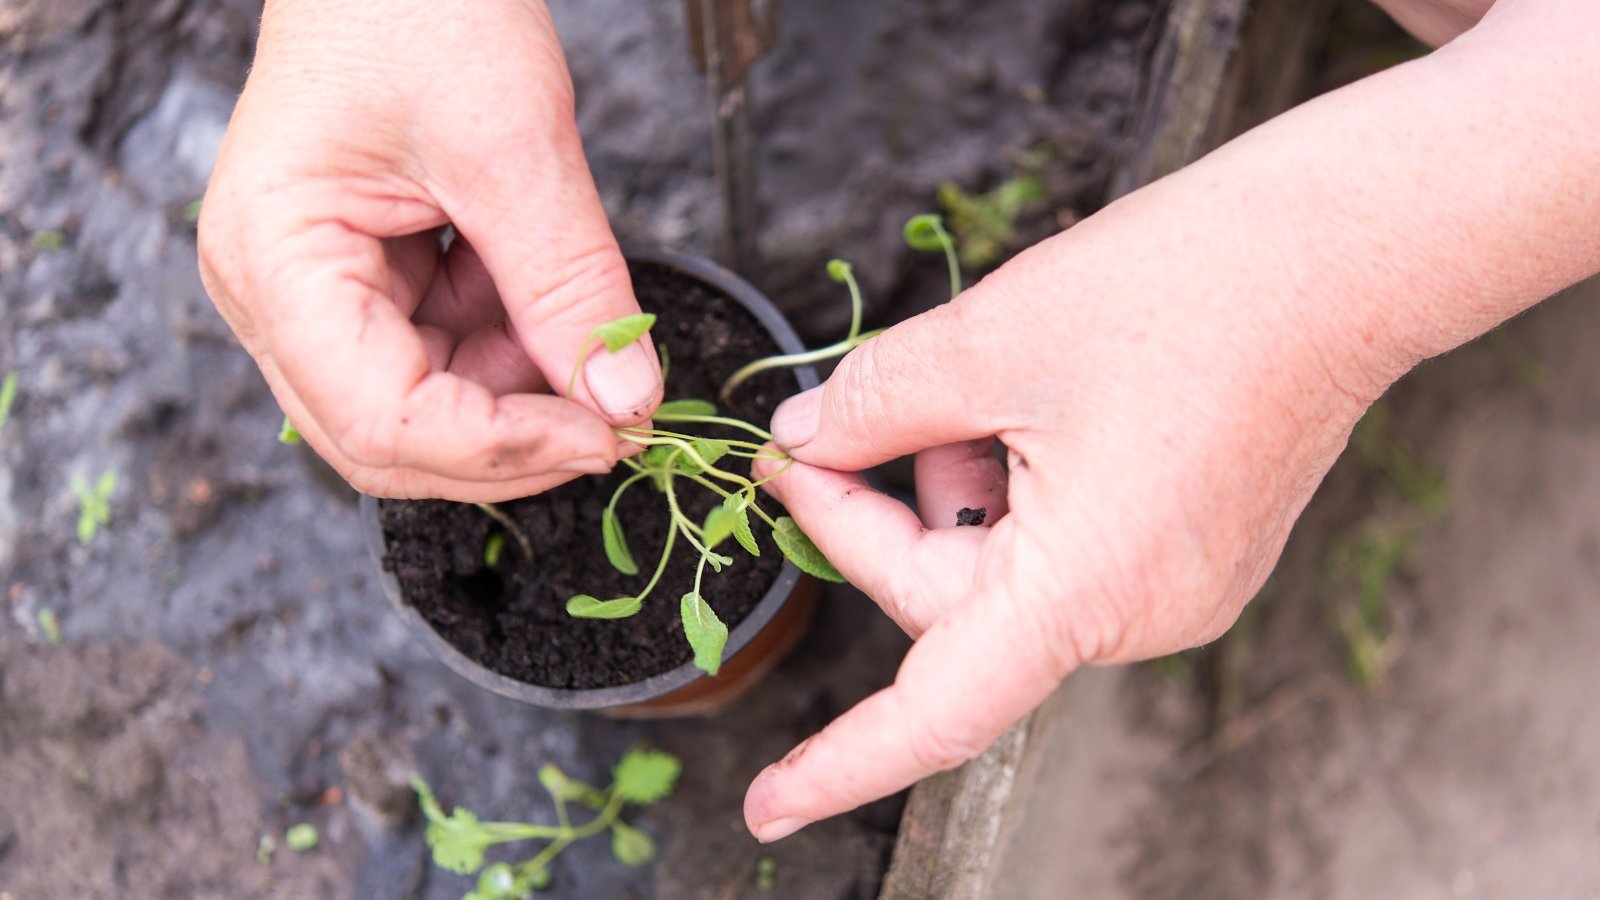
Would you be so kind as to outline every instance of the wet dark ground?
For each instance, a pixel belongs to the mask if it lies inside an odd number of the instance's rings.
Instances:
[[[413,644],[386,606],[362,548],[353,498],[325,487],[304,455],[273,440],[280,415],[258,374],[206,300],[195,272],[194,232],[184,208],[199,198],[247,62],[259,5],[237,0],[8,0],[0,10],[0,373],[18,372],[20,396],[0,436],[0,862],[0,889],[16,897],[459,897],[468,881],[430,868],[403,779],[418,769],[444,799],[492,818],[550,820],[534,771],[545,761],[597,782],[629,744],[647,740],[683,757],[685,774],[673,798],[635,818],[662,846],[654,867],[626,871],[599,844],[576,847],[557,864],[554,897],[860,897],[874,894],[897,825],[898,803],[881,803],[763,849],[744,832],[739,808],[748,779],[802,738],[890,679],[907,641],[863,597],[843,589],[830,595],[812,632],[790,661],[735,707],[715,719],[643,724],[535,710],[490,696],[452,675]],[[927,206],[942,179],[981,189],[1010,174],[1024,150],[1043,147],[1049,201],[1022,220],[1023,234],[1042,234],[1098,198],[1133,91],[1147,2],[829,3],[786,5],[782,44],[756,69],[767,286],[813,338],[835,335],[845,313],[819,264],[833,254],[854,259],[872,297],[869,318],[882,323],[936,303],[941,272],[899,248],[899,222]],[[569,0],[554,4],[578,84],[581,121],[601,187],[623,237],[709,252],[716,229],[703,89],[687,57],[678,5]],[[68,483],[117,471],[110,521],[86,548],[74,536],[79,505]],[[257,862],[258,841],[300,821],[316,824],[323,838],[316,850]],[[754,867],[762,854],[777,859],[777,890],[757,895]],[[52,647],[39,618],[46,610],[58,618],[64,642]]]

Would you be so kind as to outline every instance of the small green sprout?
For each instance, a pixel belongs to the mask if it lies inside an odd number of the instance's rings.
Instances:
[[[879,334],[883,329],[862,333],[863,302],[862,293],[849,262],[834,258],[827,263],[827,273],[832,280],[847,287],[851,301],[851,324],[846,337],[838,343],[819,349],[800,353],[775,356],[757,360],[737,370],[723,385],[719,397],[725,403],[730,402],[733,391],[741,384],[760,372],[782,367],[791,367],[821,362],[842,356]]]
[[[53,609],[47,607],[39,610],[36,617],[37,622],[42,633],[48,643],[52,645],[60,645],[62,638],[62,634],[57,616]]]
[[[492,504],[478,502],[477,507],[500,525],[516,539],[526,558],[531,560],[534,556],[531,541],[523,530],[504,512]],[[490,548],[486,544],[485,553],[485,561],[490,568],[494,568],[495,562],[489,562]],[[499,552],[497,549],[494,553],[494,558],[498,562]],[[491,542],[496,535],[490,535]]]
[[[202,199],[196,199],[185,205],[183,212],[184,219],[188,222],[196,222],[200,216],[202,207]]]
[[[757,859],[756,874],[756,885],[758,890],[765,893],[773,891],[776,887],[777,871],[777,862],[775,858],[768,856],[762,856]]]
[[[496,531],[490,534],[485,543],[484,556],[484,563],[486,567],[492,569],[498,566],[504,550],[504,533]]]
[[[270,864],[272,859],[277,852],[278,846],[276,839],[271,835],[263,833],[258,842],[256,858],[259,865],[266,866]]]
[[[302,823],[293,826],[286,831],[285,838],[285,845],[290,849],[296,852],[305,852],[315,848],[319,842],[319,834],[315,826],[308,823]]]
[[[289,446],[301,444],[304,438],[286,415],[283,419],[277,438],[280,443]]]
[[[958,244],[961,262],[972,268],[984,268],[998,262],[1006,250],[1014,241],[1016,223],[1023,210],[1029,205],[1045,199],[1046,191],[1040,179],[1030,172],[1025,171],[1003,181],[993,189],[983,194],[969,194],[951,181],[941,184],[937,192],[938,201],[948,216]]]
[[[648,581],[635,595],[606,599],[579,593],[568,600],[565,610],[575,618],[618,619],[635,615],[660,581],[679,540],[700,556],[692,590],[680,597],[680,619],[697,667],[713,676],[719,672],[729,630],[701,593],[706,567],[718,573],[735,559],[716,550],[730,538],[752,557],[761,555],[749,520],[752,514],[770,526],[775,544],[803,570],[835,582],[844,580],[791,519],[771,517],[757,502],[757,490],[768,479],[753,480],[720,465],[724,459],[768,459],[783,463],[771,477],[777,477],[791,461],[787,455],[766,445],[772,434],[749,423],[719,415],[716,405],[700,399],[683,399],[663,403],[653,416],[653,425],[724,426],[745,432],[755,440],[724,440],[658,428],[621,427],[613,430],[620,438],[644,449],[635,457],[621,461],[634,472],[617,487],[602,513],[601,536],[605,557],[618,572],[631,577],[642,571],[629,546],[617,506],[628,489],[648,481],[664,498],[670,520],[663,550]],[[618,352],[647,332],[655,318],[632,316],[596,328],[575,365],[582,366],[590,346],[603,343],[607,352]],[[679,492],[689,484],[722,497],[703,522],[694,521],[683,509]],[[570,382],[576,384],[576,366]]]
[[[596,327],[582,346],[567,385],[566,396],[571,396],[575,388],[579,370],[598,345],[603,345],[608,353],[616,353],[631,345],[652,328],[656,320],[655,314],[639,313],[620,318]]]
[[[102,474],[92,488],[81,475],[72,475],[71,486],[79,500],[80,510],[77,525],[77,537],[81,545],[87,546],[91,543],[101,527],[109,524],[111,515],[110,500],[117,486],[118,476],[115,471],[108,470]]]
[[[435,865],[460,875],[479,875],[475,887],[462,900],[525,900],[535,891],[551,886],[550,863],[566,848],[577,841],[610,831],[613,857],[631,868],[647,864],[656,857],[655,841],[646,833],[619,818],[626,805],[646,806],[663,800],[672,790],[682,769],[678,758],[663,752],[636,748],[628,751],[613,771],[613,783],[604,791],[570,778],[550,763],[539,768],[538,779],[555,803],[556,825],[482,821],[470,811],[457,806],[447,817],[428,785],[418,774],[410,778],[428,826],[425,835]],[[499,862],[485,866],[485,852],[494,845],[526,840],[550,841],[535,857],[518,864]],[[576,803],[596,813],[588,822],[574,824],[568,803]]]
[[[55,252],[61,250],[65,241],[65,236],[62,231],[55,229],[44,229],[36,231],[31,235],[30,242],[33,249],[40,252]]]
[[[850,328],[845,338],[836,344],[815,350],[770,357],[755,361],[736,371],[722,386],[718,397],[728,404],[734,390],[741,384],[760,372],[776,368],[811,364],[843,356],[877,335],[884,329],[861,332],[863,305],[862,292],[849,263],[840,259],[828,261],[827,272],[831,279],[846,286],[850,293],[852,314]],[[963,290],[961,264],[954,239],[945,227],[942,219],[937,214],[920,214],[907,221],[903,229],[903,237],[908,246],[917,250],[943,252],[947,260],[952,300]]]
[[[18,375],[14,371],[7,374],[0,386],[0,430],[2,430],[7,422],[17,394],[18,384]]]

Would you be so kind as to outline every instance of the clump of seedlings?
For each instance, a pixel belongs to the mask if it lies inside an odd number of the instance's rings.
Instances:
[[[663,403],[652,418],[656,428],[621,427],[614,430],[619,437],[643,449],[636,457],[621,460],[633,473],[618,485],[602,515],[602,545],[609,563],[624,576],[638,575],[642,570],[631,552],[617,509],[622,496],[637,485],[648,484],[661,494],[671,519],[663,550],[648,580],[636,594],[604,600],[582,593],[569,599],[565,608],[574,618],[621,619],[636,614],[660,580],[679,540],[699,556],[692,589],[680,598],[680,618],[697,667],[711,676],[719,671],[729,630],[702,596],[701,588],[707,567],[716,573],[735,562],[733,556],[717,552],[729,539],[747,554],[758,557],[761,551],[752,531],[752,515],[769,528],[774,545],[802,571],[828,581],[843,582],[841,575],[791,517],[772,517],[757,503],[757,488],[785,472],[794,460],[772,444],[772,434],[750,423],[720,415],[711,401],[684,399]],[[850,331],[842,341],[818,350],[765,358],[740,368],[723,386],[719,394],[725,401],[740,384],[762,371],[819,362],[846,354],[880,332],[861,332],[863,297],[850,264],[837,258],[826,265],[830,278],[848,288],[852,311]],[[904,239],[913,249],[942,252],[947,258],[952,298],[963,290],[960,264],[953,239],[936,214],[914,216],[904,227]],[[636,314],[598,326],[585,343],[568,383],[568,394],[575,385],[579,368],[598,347],[614,353],[633,344],[656,323],[653,314]],[[684,514],[678,493],[691,487],[709,491],[723,498],[700,523]],[[780,464],[768,477],[756,480],[725,468],[723,460],[761,458]],[[723,440],[687,432],[695,426],[723,426],[747,433],[756,440]],[[661,429],[662,424],[677,426],[679,430]]]
[[[114,470],[106,470],[92,487],[82,475],[72,475],[71,486],[79,501],[80,508],[76,531],[77,537],[81,545],[88,547],[101,527],[109,524],[111,515],[110,500],[117,486],[118,476]]]
[[[416,774],[410,780],[427,823],[425,838],[437,866],[461,875],[480,875],[475,887],[462,900],[523,900],[552,884],[551,863],[566,848],[577,841],[610,831],[613,857],[633,868],[651,862],[657,853],[653,839],[645,832],[620,819],[626,805],[647,806],[664,799],[672,791],[682,767],[679,759],[665,752],[635,748],[628,751],[613,770],[613,783],[604,791],[569,777],[549,763],[539,767],[538,780],[554,801],[557,822],[553,825],[481,821],[473,812],[457,806],[447,817],[427,784]],[[494,845],[529,840],[549,841],[538,854],[522,863],[497,862],[486,866],[485,852]],[[569,803],[594,811],[586,822],[574,823]]]

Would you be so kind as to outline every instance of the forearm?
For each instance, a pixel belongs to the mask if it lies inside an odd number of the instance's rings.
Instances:
[[[1226,146],[1199,163],[1106,211],[1108,220],[1142,213],[1141,224],[1159,223],[1152,263],[1183,271],[1200,293],[1214,285],[1234,296],[1211,298],[1216,303],[1261,304],[1267,330],[1294,328],[1311,332],[1332,364],[1354,366],[1341,375],[1378,390],[1421,360],[1454,347],[1566,286],[1600,270],[1600,5],[1580,0],[1502,2],[1479,27],[1438,52],[1307,104]]]

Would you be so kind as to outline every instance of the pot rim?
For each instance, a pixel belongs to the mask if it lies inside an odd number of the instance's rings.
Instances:
[[[530,684],[493,671],[469,657],[448,642],[403,598],[397,578],[381,564],[386,551],[376,498],[363,494],[360,498],[360,512],[365,541],[384,593],[411,633],[440,661],[460,676],[500,696],[541,707],[580,710],[626,706],[663,696],[706,676],[691,661],[669,671],[629,684],[589,689],[566,689]],[[728,296],[752,314],[786,354],[804,352],[804,345],[784,315],[765,295],[730,270],[706,258],[676,250],[627,246],[623,252],[629,262],[663,265],[698,280]],[[730,631],[723,658],[730,661],[770,622],[788,599],[802,574],[787,558],[773,583],[750,613]],[[802,391],[818,386],[820,380],[812,366],[793,368]]]

